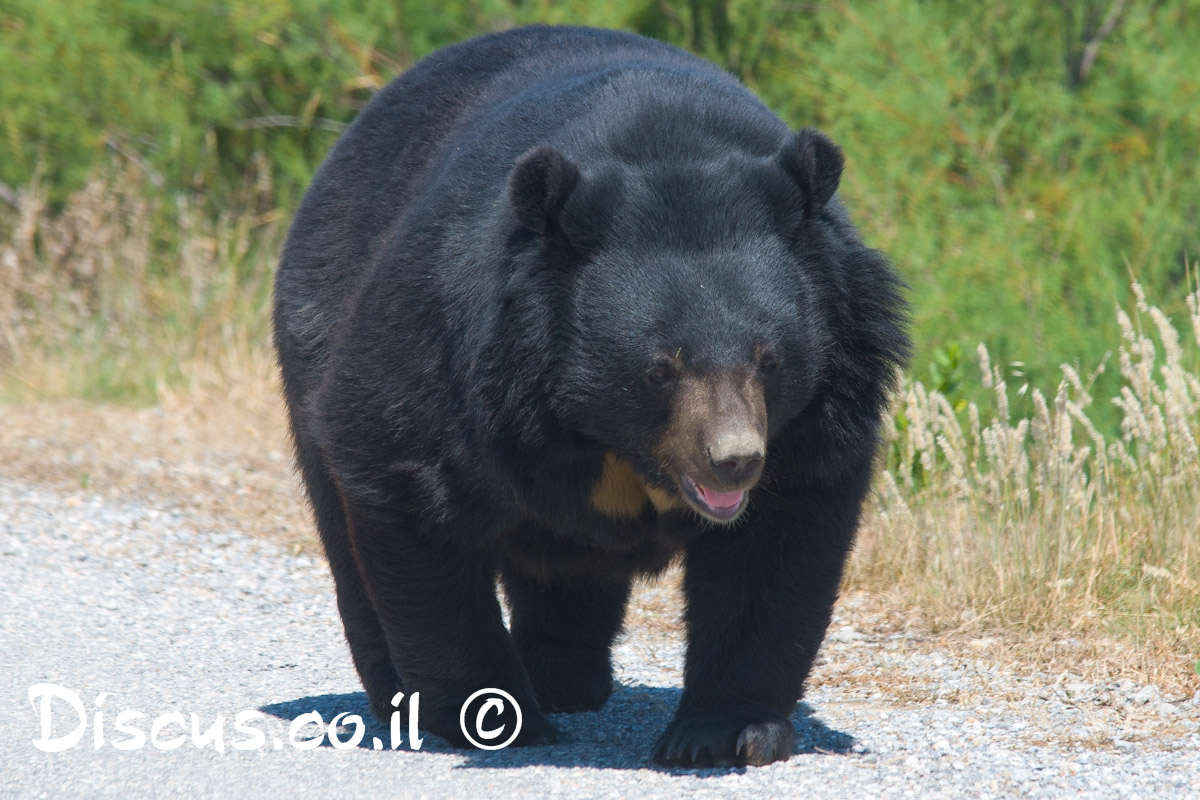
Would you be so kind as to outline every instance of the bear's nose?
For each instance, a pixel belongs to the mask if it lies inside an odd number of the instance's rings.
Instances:
[[[739,485],[744,483],[754,476],[761,467],[763,462],[762,453],[756,450],[751,452],[731,454],[722,454],[719,458],[714,456],[710,449],[710,462],[713,473],[719,480],[732,485]]]

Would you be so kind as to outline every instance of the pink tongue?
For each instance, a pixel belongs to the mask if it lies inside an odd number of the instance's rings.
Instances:
[[[718,492],[710,490],[696,483],[699,493],[704,500],[712,508],[721,510],[731,508],[739,504],[743,497],[745,491],[727,492]]]

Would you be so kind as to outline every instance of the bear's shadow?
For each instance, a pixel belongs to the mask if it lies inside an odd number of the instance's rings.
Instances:
[[[656,769],[675,772],[652,763],[649,755],[659,734],[666,728],[680,699],[681,689],[636,685],[618,687],[599,712],[549,715],[563,737],[558,745],[510,748],[493,751],[454,749],[438,736],[424,733],[420,753],[461,755],[468,759],[457,768],[509,769],[528,766],[587,767],[610,769]],[[357,714],[366,726],[359,748],[373,749],[377,737],[386,749],[390,740],[389,726],[372,718],[365,692],[309,696],[263,706],[259,709],[288,723],[303,714],[316,711],[327,724],[341,713]],[[830,728],[814,716],[810,706],[802,702],[792,718],[797,740],[794,755],[817,754],[850,754],[857,741],[850,735]],[[407,719],[401,718],[402,750],[408,750]],[[685,770],[697,774],[726,774],[730,769]],[[345,739],[354,732],[348,729],[342,735]],[[321,746],[331,746],[327,737]]]

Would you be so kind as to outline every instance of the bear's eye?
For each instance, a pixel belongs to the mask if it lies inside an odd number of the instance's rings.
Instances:
[[[778,372],[780,365],[780,360],[772,351],[764,351],[759,355],[758,362],[758,368],[763,376],[769,378],[773,376]]]
[[[660,361],[651,365],[645,374],[646,381],[651,386],[657,389],[665,389],[673,385],[677,377],[677,371],[675,367],[672,363],[664,361]]]

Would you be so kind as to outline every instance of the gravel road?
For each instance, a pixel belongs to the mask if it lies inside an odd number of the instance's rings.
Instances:
[[[651,765],[647,753],[678,701],[682,647],[677,634],[634,622],[616,652],[621,686],[602,712],[553,718],[568,740],[559,746],[469,753],[454,751],[428,735],[420,752],[409,751],[406,730],[400,750],[372,749],[373,739],[390,740],[387,727],[371,723],[360,746],[299,749],[290,744],[325,732],[313,722],[292,729],[292,720],[315,709],[326,723],[342,711],[369,716],[345,647],[325,565],[318,559],[175,509],[57,492],[0,479],[0,670],[0,797],[272,797],[384,793],[405,797],[800,797],[1085,797],[1200,798],[1200,698],[1165,698],[1154,688],[1127,681],[1097,686],[1063,675],[1014,675],[997,665],[982,641],[979,659],[911,646],[902,636],[872,636],[856,629],[853,605],[843,604],[819,663],[814,687],[796,716],[797,753],[789,762],[744,770],[665,771]],[[35,684],[56,684],[77,696],[89,719],[76,744],[61,752],[43,752],[40,716],[29,695]],[[80,719],[64,699],[50,705],[51,741],[64,741]],[[157,741],[179,747],[167,751],[116,729],[118,714],[137,711],[145,717],[127,717],[144,736],[165,716]],[[202,735],[222,716],[223,743],[192,744],[191,714]],[[264,744],[235,750],[256,740],[233,726],[241,711]],[[103,742],[96,747],[96,710],[102,713]],[[356,729],[341,728],[344,742]]]

